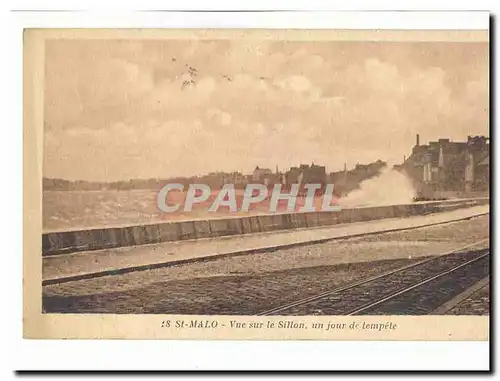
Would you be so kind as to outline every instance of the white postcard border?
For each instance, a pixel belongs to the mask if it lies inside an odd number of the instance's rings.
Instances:
[[[402,354],[409,352],[418,353],[418,368],[433,369],[470,369],[471,365],[475,368],[488,368],[488,342],[461,343],[453,342],[416,343],[358,342],[313,342],[302,342],[298,345],[293,342],[250,343],[173,341],[167,342],[160,341],[136,342],[102,341],[97,342],[87,341],[43,341],[23,340],[11,350],[22,354],[14,364],[18,369],[67,369],[82,368],[82,358],[89,369],[127,368],[132,369],[213,369],[230,368],[232,363],[235,369],[243,368],[266,369],[291,369],[295,366],[301,369],[360,369],[359,358],[363,359],[362,369],[386,369],[391,365],[401,369],[415,368],[415,362]],[[8,124],[20,126],[21,114],[20,87],[22,60],[21,55],[22,49],[19,45],[19,26],[28,26],[16,20],[10,30],[16,37],[7,44],[11,57],[8,68],[3,73],[10,73],[6,77],[7,88],[12,91],[8,96],[18,100],[15,106],[7,110],[7,118]],[[107,27],[127,22],[120,15],[110,14],[96,18],[81,14],[77,17],[60,14],[55,17],[45,18],[45,26],[61,26],[69,22],[79,26],[95,22],[108,22]],[[13,187],[7,190],[5,197],[13,201],[7,208],[7,214],[18,206],[20,202],[21,189]],[[5,176],[21,185],[20,164],[8,167]],[[7,252],[12,253],[19,252],[21,231],[16,232],[7,246]],[[5,157],[19,157],[23,145],[18,142],[3,153]],[[315,348],[316,357],[308,358],[309,364],[304,367],[299,353],[307,353]],[[10,330],[17,337],[21,331],[20,309],[18,308],[17,320]],[[391,353],[390,364],[374,353]],[[35,20],[38,27],[44,26],[38,15],[30,20]],[[337,364],[331,362],[332,348],[338,360]],[[20,292],[13,292],[19,304],[21,297]],[[20,132],[13,130],[9,133],[17,138]],[[18,258],[18,271],[10,273],[15,275],[21,272]],[[139,360],[133,354],[142,353]],[[59,19],[59,25],[54,25],[55,19]],[[26,359],[30,359],[27,367]],[[136,27],[137,20],[133,20]]]

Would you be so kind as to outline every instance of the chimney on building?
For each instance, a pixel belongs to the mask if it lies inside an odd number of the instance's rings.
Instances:
[[[416,134],[416,146],[418,147],[419,146],[420,138],[419,134]]]

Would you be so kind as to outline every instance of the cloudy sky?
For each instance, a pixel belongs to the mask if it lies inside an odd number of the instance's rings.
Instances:
[[[200,174],[218,170],[251,172],[255,166],[286,169],[292,165],[313,162],[326,165],[328,171],[340,170],[346,161],[348,167],[380,159],[398,163],[410,152],[418,132],[423,143],[443,137],[458,141],[466,140],[467,135],[488,134],[488,43],[468,42],[385,42],[215,40],[53,40],[46,43],[44,177],[106,181]]]

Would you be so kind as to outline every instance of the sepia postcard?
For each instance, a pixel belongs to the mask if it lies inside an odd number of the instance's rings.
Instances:
[[[178,339],[439,340],[489,340],[490,286],[490,218],[489,29],[479,30],[82,29],[26,29],[24,35],[24,332],[26,338]]]

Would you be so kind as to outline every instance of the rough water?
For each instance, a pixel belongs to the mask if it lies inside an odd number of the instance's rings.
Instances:
[[[405,204],[412,203],[413,199],[416,195],[416,191],[407,177],[403,174],[389,167],[384,168],[379,176],[364,181],[360,184],[360,188],[351,192],[346,196],[340,199],[340,207],[347,208],[390,205]]]
[[[43,191],[43,227],[44,231],[70,229],[86,227],[99,227],[112,225],[141,223],[159,221],[161,217],[156,207],[156,198],[157,192],[153,190],[129,190],[123,191],[105,190],[97,191]]]
[[[65,230],[97,227],[140,224],[184,220],[221,218],[238,215],[243,216],[265,214],[269,214],[269,200],[253,205],[249,212],[230,212],[228,208],[221,207],[216,213],[208,211],[217,193],[216,191],[208,201],[193,206],[193,210],[189,212],[180,211],[172,213],[161,213],[157,206],[157,200],[158,190],[145,189],[143,190],[110,190],[88,191],[43,191],[43,231]],[[182,192],[174,192],[169,195],[169,203],[176,204],[182,204],[186,194]],[[241,205],[243,190],[237,190],[237,204]],[[278,209],[282,212],[286,207],[286,202],[280,202]],[[297,199],[297,208],[303,205],[305,200]]]

